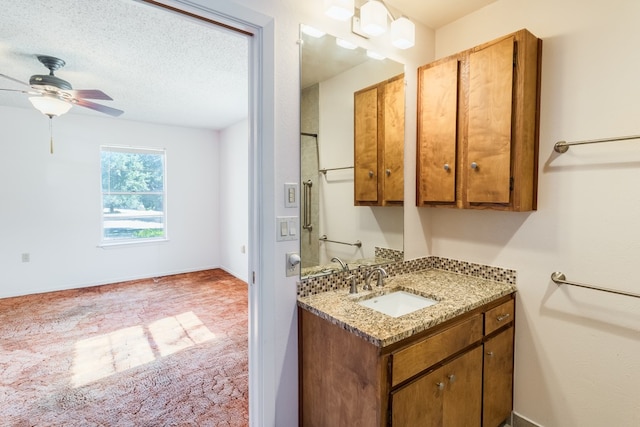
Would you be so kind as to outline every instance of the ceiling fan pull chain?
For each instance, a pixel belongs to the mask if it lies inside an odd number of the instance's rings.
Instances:
[[[49,124],[50,132],[50,154],[53,154],[53,141],[52,124],[52,116],[49,116],[50,120]]]

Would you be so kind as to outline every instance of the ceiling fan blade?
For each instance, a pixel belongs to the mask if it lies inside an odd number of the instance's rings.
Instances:
[[[100,90],[66,90],[65,92],[71,94],[74,98],[106,100],[114,100],[110,96]]]
[[[73,102],[74,105],[78,105],[104,113],[115,117],[119,116],[124,113],[124,111],[92,102],[87,100],[82,99],[78,99]]]
[[[39,94],[38,92],[28,91],[16,89],[12,89],[0,88],[0,91],[6,91],[24,93],[34,95]]]
[[[28,84],[12,77],[5,75],[1,73],[0,72],[0,77],[3,77],[10,80],[23,85],[25,86],[29,86]]]

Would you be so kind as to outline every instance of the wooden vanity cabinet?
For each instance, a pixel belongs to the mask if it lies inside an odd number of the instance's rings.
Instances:
[[[519,211],[528,211],[537,209],[537,182],[541,41],[525,29],[501,38],[418,68],[417,205]]]
[[[403,205],[404,194],[404,73],[383,82],[354,92],[354,205],[373,206]]]
[[[510,414],[512,405],[514,295],[509,295],[395,344],[380,348],[304,309],[299,309],[299,368],[300,426],[306,426],[439,426],[467,426],[498,427]]]

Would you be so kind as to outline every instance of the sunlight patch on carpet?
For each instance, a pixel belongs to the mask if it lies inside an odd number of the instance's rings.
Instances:
[[[149,324],[149,330],[158,348],[161,356],[166,356],[194,345],[214,339],[215,335],[211,332],[193,312],[188,312],[172,317],[168,317]]]
[[[72,375],[72,387],[77,388],[117,373],[154,361],[156,357],[152,345],[157,346],[158,358],[170,355],[197,344],[212,340],[215,336],[192,311],[173,316],[167,317],[151,323],[146,328],[142,325],[119,329],[115,331],[75,342]]]

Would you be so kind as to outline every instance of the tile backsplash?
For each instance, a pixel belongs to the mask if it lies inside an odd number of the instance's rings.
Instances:
[[[382,258],[393,259],[398,261],[382,265],[389,277],[430,269],[436,269],[516,285],[516,271],[514,270],[433,256],[403,261],[403,251],[381,248],[375,248],[375,258]],[[306,278],[297,284],[297,294],[301,297],[317,294],[323,292],[335,290],[349,286],[351,278],[354,274],[360,284],[364,279],[364,275],[371,267]]]

